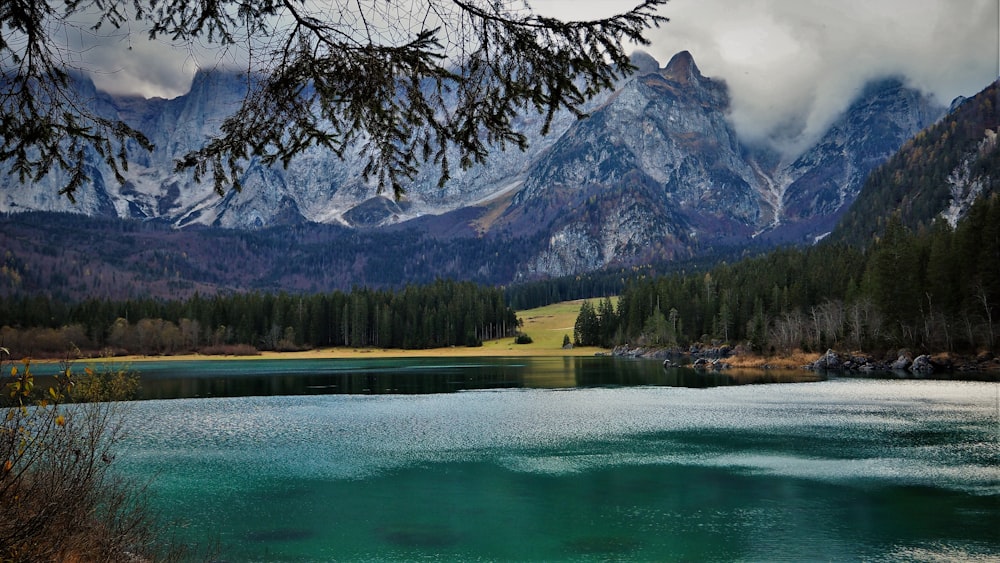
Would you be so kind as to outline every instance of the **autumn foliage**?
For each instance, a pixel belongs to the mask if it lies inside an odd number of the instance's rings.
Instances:
[[[88,368],[78,376],[68,363],[50,386],[41,386],[32,374],[30,360],[15,367],[4,361],[10,355],[0,347],[0,366],[3,388],[0,428],[0,561],[148,561],[160,559],[154,523],[144,503],[143,489],[125,481],[114,472],[115,448],[125,431],[123,403],[115,402],[134,392],[137,380],[126,371],[112,368],[97,371]]]

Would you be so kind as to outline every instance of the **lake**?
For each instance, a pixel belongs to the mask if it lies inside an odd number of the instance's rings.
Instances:
[[[523,561],[997,560],[1000,549],[1000,386],[997,382],[843,378],[751,372],[716,374],[662,368],[658,362],[591,358],[464,358],[460,359],[210,362],[140,364],[146,397],[200,397],[131,402],[132,432],[119,457],[120,470],[151,482],[154,506],[192,541],[217,545],[220,561],[516,560]]]

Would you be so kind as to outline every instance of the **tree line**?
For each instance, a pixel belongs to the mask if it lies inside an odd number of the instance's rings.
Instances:
[[[914,230],[904,226],[898,214],[888,220],[883,234],[867,249],[833,242],[802,249],[783,249],[732,264],[722,264],[705,272],[633,279],[613,308],[608,300],[581,308],[574,335],[578,344],[609,346],[624,344],[667,347],[686,346],[696,342],[744,344],[761,353],[819,350],[834,347],[875,351],[908,348],[935,351],[970,352],[996,348],[1000,299],[1000,196],[981,197],[955,229],[941,218],[928,227]]]
[[[0,344],[21,355],[41,355],[64,354],[71,349],[146,354],[171,354],[194,351],[214,353],[238,350],[294,350],[319,347],[373,347],[409,349],[481,345],[483,340],[513,336],[519,326],[514,310],[506,305],[502,290],[470,283],[440,280],[426,286],[410,286],[397,291],[357,288],[349,292],[301,294],[254,292],[206,297],[197,294],[185,300],[144,299],[119,301],[92,299],[70,304],[41,295],[0,299],[0,317],[5,321],[0,333]]]

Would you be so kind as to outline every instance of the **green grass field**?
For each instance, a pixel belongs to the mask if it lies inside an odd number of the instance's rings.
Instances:
[[[533,344],[524,346],[549,350],[562,348],[564,335],[568,335],[572,342],[574,325],[581,306],[585,300],[573,300],[575,301],[562,302],[534,309],[518,312],[518,318],[524,321],[522,331],[533,339]],[[600,299],[595,298],[586,300],[596,307]],[[612,299],[614,305],[618,299]]]

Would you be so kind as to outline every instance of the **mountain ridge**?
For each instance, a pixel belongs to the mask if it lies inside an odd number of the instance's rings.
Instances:
[[[217,195],[209,182],[194,183],[189,173],[174,171],[174,160],[201,142],[239,103],[247,87],[245,76],[215,72],[198,73],[188,94],[171,100],[118,98],[82,87],[95,108],[126,118],[158,146],[157,152],[135,154],[124,185],[118,187],[97,161],[92,180],[78,195],[81,204],[72,209],[58,195],[58,174],[29,187],[0,182],[0,211],[42,210],[163,221],[179,229],[208,226],[248,231],[315,223],[391,233],[410,228],[498,242],[526,237],[532,241],[512,280],[556,276],[654,260],[690,258],[723,247],[809,243],[825,235],[856,198],[867,172],[945,110],[898,80],[886,79],[863,91],[821,139],[791,162],[763,147],[744,144],[729,121],[729,91],[724,79],[703,76],[690,52],[681,51],[664,66],[647,54],[637,52],[632,59],[640,70],[605,98],[594,101],[585,120],[565,112],[556,116],[551,135],[542,138],[536,131],[542,117],[527,113],[518,119],[531,139],[528,151],[492,152],[487,163],[455,172],[444,188],[437,188],[438,171],[432,164],[421,168],[402,202],[385,198],[360,181],[360,160],[344,159],[311,147],[285,168],[247,162],[242,191]]]

